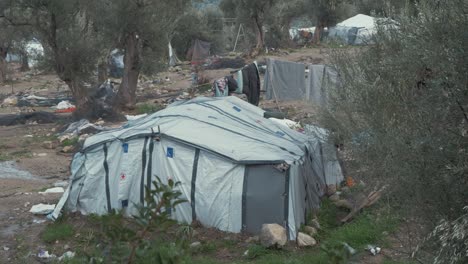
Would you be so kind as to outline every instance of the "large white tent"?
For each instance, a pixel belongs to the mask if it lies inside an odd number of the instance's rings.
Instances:
[[[121,128],[100,133],[87,139],[81,151],[74,156],[71,168],[72,174],[69,186],[52,216],[57,218],[63,207],[71,211],[78,211],[84,214],[107,214],[114,209],[123,211],[129,215],[136,214],[138,205],[144,204],[145,189],[158,177],[165,183],[169,178],[182,183],[178,188],[189,202],[178,205],[172,217],[181,222],[199,221],[204,225],[230,232],[241,232],[258,233],[263,223],[277,223],[286,227],[290,239],[294,239],[308,212],[319,207],[321,197],[329,184],[338,184],[343,178],[333,145],[327,144],[326,131],[315,127],[308,127],[308,133],[300,133],[264,117],[265,111],[235,97],[199,98],[175,105],[148,116],[129,123]]]

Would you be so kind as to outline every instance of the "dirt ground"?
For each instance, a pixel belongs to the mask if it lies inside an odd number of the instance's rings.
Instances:
[[[44,147],[44,142],[50,140],[64,124],[27,124],[5,127],[0,127],[0,263],[17,263],[37,261],[32,255],[48,247],[38,237],[49,221],[43,216],[36,216],[29,212],[32,205],[40,203],[51,204],[56,204],[62,194],[39,194],[39,191],[52,187],[54,183],[68,180],[70,173],[69,167],[73,153],[66,154],[61,152],[61,147],[51,148]],[[54,74],[24,73],[15,72],[11,83],[0,87],[0,99],[3,100],[8,94],[20,92],[48,97],[58,93],[64,94],[68,93],[67,87]],[[170,72],[160,73],[155,77],[143,79],[139,82],[138,94],[140,102],[151,103],[156,99],[147,99],[149,94],[156,95],[162,95],[176,92],[185,93],[191,82],[190,72],[186,68],[180,72]],[[289,118],[297,121],[302,120],[311,123],[315,122],[317,109],[302,102],[294,102],[280,103],[269,101],[262,101],[260,107],[272,109],[279,108],[287,113]],[[322,63],[327,61],[327,51],[322,49],[302,49],[292,52],[279,52],[259,58],[259,62],[269,57],[299,62]],[[53,111],[48,107],[20,107],[0,107],[0,114],[6,114],[36,111]],[[218,70],[205,70],[204,75],[210,83],[215,79],[227,75],[232,69],[220,69]],[[7,174],[2,170],[6,165],[6,159],[18,171],[17,175]],[[364,258],[363,263],[380,263],[375,257],[368,260]],[[221,251],[220,258],[231,259],[236,256],[224,256]],[[210,92],[200,92],[201,95],[210,95]],[[60,255],[67,250],[62,249],[63,252],[53,252]],[[30,177],[20,176],[29,173]],[[223,236],[216,233],[216,236]]]

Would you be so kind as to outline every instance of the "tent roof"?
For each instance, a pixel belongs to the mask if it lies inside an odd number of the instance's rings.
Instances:
[[[376,18],[367,15],[359,14],[355,16],[354,16],[343,21],[337,24],[338,26],[349,27],[368,28],[368,29],[376,27],[375,26],[375,22]]]
[[[306,144],[310,143],[312,138],[283,126],[263,117],[264,111],[236,97],[208,98],[200,97],[195,99],[169,107],[153,114],[130,123],[122,128],[100,133],[87,139],[83,147],[84,152],[106,142],[117,140],[125,141],[132,138],[148,136],[159,131],[162,138],[166,137],[176,141],[182,142],[220,155],[239,163],[276,163],[284,161],[291,163],[303,157]]]

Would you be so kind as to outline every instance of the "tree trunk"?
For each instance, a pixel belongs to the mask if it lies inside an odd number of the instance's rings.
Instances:
[[[7,49],[2,47],[0,47],[0,84],[3,84],[6,80],[7,64],[6,59],[7,53]]]
[[[253,57],[261,53],[263,49],[264,45],[264,38],[263,25],[258,16],[256,16],[252,19],[254,20],[254,25],[256,33],[256,46],[253,53],[254,54]]]
[[[125,40],[124,68],[124,72],[122,80],[117,96],[117,100],[118,106],[122,109],[134,109],[136,102],[136,90],[141,67],[141,49],[140,40],[135,32],[127,36]]]
[[[325,26],[322,20],[319,20],[316,27],[315,28],[313,39],[313,42],[318,45],[320,43],[322,32]]]
[[[25,72],[25,71],[29,71],[30,69],[28,59],[28,55],[26,51],[22,51],[20,52],[21,62],[21,66],[20,71]]]

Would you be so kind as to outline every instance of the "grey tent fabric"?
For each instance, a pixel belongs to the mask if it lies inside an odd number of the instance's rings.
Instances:
[[[310,83],[306,93],[305,99],[318,105],[325,105],[328,100],[328,92],[332,87],[336,85],[337,81],[337,73],[331,67],[324,65],[309,65],[309,74],[310,78],[308,78]]]
[[[304,98],[306,90],[305,69],[305,65],[300,63],[299,63],[269,59],[267,62],[267,71],[265,76],[266,98],[268,100],[276,99],[277,100],[296,100],[302,98]]]
[[[288,229],[289,239],[294,240],[307,212],[319,207],[320,199],[329,181],[338,183],[343,177],[333,170],[334,175],[327,175],[330,165],[336,158],[331,151],[325,151],[324,146],[334,148],[316,134],[301,133],[263,117],[265,111],[238,98],[229,96],[217,98],[199,98],[172,105],[165,109],[127,124],[117,129],[102,132],[86,139],[82,149],[74,156],[71,166],[70,184],[51,216],[56,219],[63,207],[72,212],[102,215],[118,209],[128,216],[137,214],[138,206],[144,205],[145,189],[158,177],[163,183],[170,179],[181,183],[178,187],[187,203],[177,205],[171,217],[180,222],[190,223],[195,220],[199,221],[205,226],[214,227],[224,231],[258,233],[262,223],[278,223]],[[326,131],[316,128],[318,132],[327,135]]]
[[[292,62],[269,59],[267,63],[267,73],[265,77],[266,100],[288,101],[293,100],[305,100],[320,105],[324,105],[327,103],[328,93],[331,87],[337,84],[337,74],[332,67],[325,65],[316,65],[312,64],[308,65]]]

